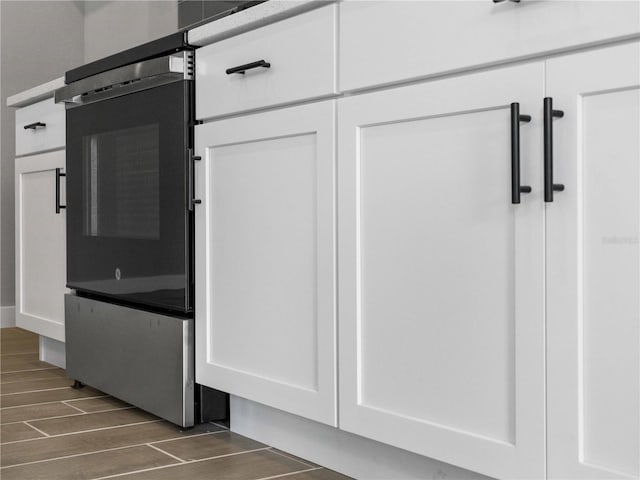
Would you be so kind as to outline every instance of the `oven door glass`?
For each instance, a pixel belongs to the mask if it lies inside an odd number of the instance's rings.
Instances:
[[[191,283],[190,234],[192,219],[187,207],[187,150],[189,146],[189,82],[182,81],[67,110],[67,280],[70,288],[131,303],[182,312],[191,311],[190,299]]]

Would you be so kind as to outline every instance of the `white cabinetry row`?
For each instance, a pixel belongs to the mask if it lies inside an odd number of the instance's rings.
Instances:
[[[64,208],[57,208],[60,204],[64,204],[65,190],[64,174],[65,170],[65,123],[64,106],[55,104],[52,97],[16,110],[16,145],[15,174],[15,236],[16,286],[16,325],[50,339],[64,342],[64,297],[66,281],[66,228]]]
[[[638,243],[640,211],[640,43],[630,41],[382,90],[216,120],[196,127],[196,195],[203,200],[196,212],[196,368],[198,382],[369,438],[494,477],[567,479],[640,478],[640,261]],[[276,23],[264,32],[304,32],[291,26],[318,23],[316,34],[335,35],[336,10],[340,10],[340,84],[345,91],[397,82],[467,67],[631,36],[640,32],[637,2],[561,2],[524,2],[520,5],[477,2],[407,2],[390,9],[389,2],[345,2]],[[302,57],[310,41],[301,33],[272,43],[250,41],[256,52],[249,52],[241,37],[260,38],[258,30],[230,39],[224,63],[213,62],[220,44],[200,49],[198,64],[198,112],[210,118],[334,94],[327,78],[322,89],[277,88],[275,64],[208,87],[209,71],[269,58],[260,47],[296,46]],[[514,139],[519,140],[520,182],[531,190],[522,192],[520,204],[512,203]],[[549,151],[553,154],[553,181],[565,187],[545,203],[545,180],[550,179]],[[550,118],[545,132],[545,97],[565,115]],[[273,75],[273,85],[250,92],[259,75]],[[531,120],[512,123],[513,103]],[[457,28],[478,42],[453,41]],[[446,26],[458,12],[458,24]]]

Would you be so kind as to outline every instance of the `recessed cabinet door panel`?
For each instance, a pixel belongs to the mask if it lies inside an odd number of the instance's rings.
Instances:
[[[336,410],[335,392],[334,221],[334,103],[329,102],[216,122],[198,127],[196,135],[197,150],[202,159],[197,165],[197,194],[203,203],[196,210],[197,233],[197,380],[212,387],[335,426]]]
[[[535,64],[344,99],[339,106],[339,222],[340,428],[498,478],[542,478],[544,474],[544,323],[543,300],[543,209],[541,199],[540,114],[536,100],[542,93],[542,64]],[[510,102],[520,102],[520,113],[533,115],[533,121],[521,125],[521,182],[534,190],[517,205],[511,204]]]
[[[65,169],[65,151],[57,151],[49,153],[27,157],[18,158],[15,163],[16,193],[16,323],[18,327],[64,342],[64,295],[66,291],[66,237],[65,222],[66,214],[63,208],[58,215],[55,210],[56,190],[56,168]],[[64,177],[61,181],[62,204],[64,202]]]
[[[640,228],[640,47],[637,43],[554,59],[548,62],[547,93],[553,100],[554,108],[564,111],[564,117],[554,120],[554,181],[565,185],[565,191],[555,193],[553,203],[547,203],[547,258],[549,410],[549,474],[552,479],[640,478],[640,258],[638,240]]]

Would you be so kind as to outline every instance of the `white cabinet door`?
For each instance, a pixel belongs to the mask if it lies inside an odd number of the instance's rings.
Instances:
[[[340,428],[370,438],[498,478],[543,478],[545,446],[543,248],[543,206],[541,194],[541,97],[543,93],[543,64],[537,63],[348,98],[339,103],[338,193]],[[518,206],[511,203],[510,102],[520,102],[520,113],[533,116],[532,122],[521,126],[522,183],[533,187]]]
[[[554,108],[564,111],[564,116],[554,120],[554,181],[565,185],[565,191],[555,193],[553,203],[547,203],[547,298],[549,479],[640,478],[640,263],[638,240],[640,213],[640,45],[635,43],[549,60],[547,67],[547,95],[553,99]]]
[[[196,165],[196,196],[203,201],[196,208],[196,381],[205,385],[331,425],[336,425],[335,292],[334,138],[335,110],[334,100],[320,103],[214,122],[196,127],[196,151],[202,158]]]
[[[15,220],[16,244],[16,322],[17,326],[50,338],[64,342],[65,338],[64,325],[64,295],[66,291],[66,216],[64,208],[56,214],[56,168],[65,169],[65,150],[19,158],[15,162],[15,200],[16,216]],[[64,179],[61,180],[62,202],[64,204]]]

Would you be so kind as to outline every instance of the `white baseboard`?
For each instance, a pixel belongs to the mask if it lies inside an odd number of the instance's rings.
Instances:
[[[65,343],[51,338],[46,337],[41,335],[39,338],[39,358],[40,360],[51,364],[60,368],[65,369],[66,365],[66,356]]]
[[[238,397],[231,396],[230,412],[231,430],[238,433],[354,478],[362,480],[423,480],[427,479],[490,480],[488,477],[362,437]]]
[[[0,306],[0,328],[10,328],[16,326],[15,311],[15,306]]]

